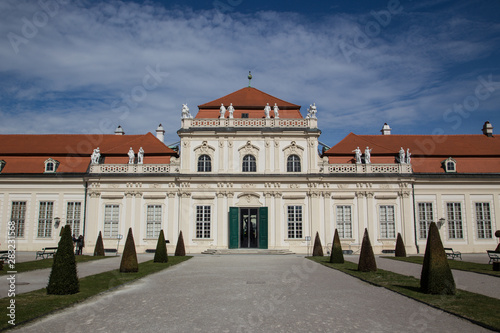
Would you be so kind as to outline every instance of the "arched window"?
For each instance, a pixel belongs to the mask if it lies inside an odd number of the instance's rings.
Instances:
[[[448,161],[447,164],[447,171],[451,172],[454,171],[455,171],[455,163],[452,161]]]
[[[201,155],[198,159],[198,172],[211,172],[211,160],[210,156],[206,155]]]
[[[287,160],[287,172],[299,172],[301,171],[301,167],[300,160],[299,156],[295,155],[290,155]]]
[[[252,155],[245,155],[243,158],[242,172],[256,172],[256,160],[254,156]]]
[[[457,171],[457,161],[454,159],[450,157],[449,158],[443,161],[442,162],[445,172],[450,173],[456,173]]]
[[[54,170],[54,163],[52,162],[48,162],[46,165],[45,173],[46,172],[53,172]]]

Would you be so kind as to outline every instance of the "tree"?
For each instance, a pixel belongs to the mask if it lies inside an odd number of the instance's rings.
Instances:
[[[438,229],[435,222],[430,223],[423,265],[422,267],[420,284],[422,292],[429,294],[454,295],[456,291],[456,287],[452,273],[448,263],[448,260],[441,241]]]
[[[181,230],[180,232],[175,251],[175,256],[185,256],[186,254],[183,237],[182,232]]]
[[[105,256],[104,246],[101,232],[100,230],[99,233],[96,243],[94,251],[94,256]]]
[[[46,289],[48,294],[61,295],[75,294],[79,292],[79,283],[76,266],[75,255],[73,249],[73,242],[71,232],[71,227],[68,225],[63,228],[63,233],[58,244],[57,252],[54,256],[52,268],[49,278],[49,281]]]
[[[165,239],[163,230],[161,230],[159,235],[157,244],[154,258],[154,262],[164,263],[168,262],[168,257]]]
[[[312,256],[324,256],[323,250],[321,242],[318,231],[316,234],[314,243]]]
[[[335,229],[334,237],[332,247],[330,259],[330,263],[344,263],[344,258],[341,244],[337,229]]]
[[[377,267],[375,258],[374,254],[369,237],[367,229],[365,228],[360,255],[358,266],[358,271],[366,272],[377,271]]]
[[[396,245],[395,252],[395,256],[398,257],[407,257],[405,247],[402,237],[400,233],[398,233]]]
[[[500,238],[500,230],[498,230],[495,232],[495,236],[498,238]],[[496,248],[495,250],[496,252],[500,252],[500,243],[499,243]]]
[[[124,249],[121,261],[120,268],[120,272],[128,273],[131,272],[138,272],[138,263],[134,239],[133,240],[132,228],[129,229]]]

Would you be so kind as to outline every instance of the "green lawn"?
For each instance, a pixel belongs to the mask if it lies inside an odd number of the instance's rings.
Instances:
[[[80,292],[72,295],[47,295],[45,288],[30,292],[21,294],[15,296],[16,314],[16,328],[20,324],[40,317],[48,314],[52,312],[72,305],[76,303],[81,302],[88,298],[116,287],[133,281],[141,278],[147,275],[158,272],[173,265],[178,264],[191,258],[190,256],[182,257],[170,256],[168,263],[155,263],[151,260],[140,264],[138,273],[120,273],[118,269],[80,279]],[[13,327],[7,321],[9,317],[5,317],[0,323],[0,330],[8,329]],[[5,309],[9,306],[10,298],[0,298],[0,308]]]
[[[329,257],[308,257],[312,260],[331,268],[333,268],[372,284],[383,287],[414,299],[468,319],[480,325],[496,330],[500,330],[500,299],[493,298],[461,290],[457,290],[457,294],[452,296],[446,295],[431,295],[420,292],[420,280],[416,278],[382,270],[375,272],[364,273],[357,270],[357,264],[347,261],[343,264],[333,264],[329,263]]]
[[[469,262],[466,261],[449,259],[448,262],[451,269],[467,271],[495,276],[500,277],[500,271],[492,271],[492,264],[484,264]],[[381,257],[384,258],[403,261],[418,264],[423,264],[423,256],[396,257],[392,256],[385,256]]]
[[[17,263],[16,262],[14,270],[18,273],[20,273],[39,269],[52,268],[53,262],[53,258],[48,259],[43,259],[25,262]],[[79,263],[106,258],[103,256],[97,256],[81,255],[79,256],[75,256],[76,262]],[[7,262],[5,260],[4,266],[2,271],[0,271],[0,276],[5,275],[7,271],[12,270],[8,266]]]

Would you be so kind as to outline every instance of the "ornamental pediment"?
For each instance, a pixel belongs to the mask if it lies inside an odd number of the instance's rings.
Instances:
[[[247,142],[244,146],[243,146],[238,149],[239,152],[243,154],[247,153],[250,154],[252,153],[255,154],[260,150],[259,147],[256,146],[250,143],[252,142],[248,141]]]
[[[209,155],[215,152],[215,148],[209,145],[207,141],[203,141],[202,144],[194,148],[194,152],[195,152],[198,154],[209,154]]]

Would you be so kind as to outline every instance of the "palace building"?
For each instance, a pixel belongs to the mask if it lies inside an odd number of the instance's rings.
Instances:
[[[163,143],[165,131],[160,124],[155,134],[126,135],[121,127],[110,135],[0,135],[0,234],[7,235],[8,221],[15,223],[17,251],[33,251],[58,244],[61,225],[70,224],[76,236],[84,234],[86,245],[84,252],[92,254],[98,234],[102,232],[106,248],[124,249],[119,237],[132,228],[138,253],[155,248],[159,231],[164,230],[170,253],[174,250],[178,235],[182,231],[187,253],[215,252],[230,249],[265,249],[279,253],[310,251],[315,234],[319,234],[323,245],[331,244],[335,228],[339,231],[344,250],[358,251],[366,227],[376,254],[394,249],[397,235],[401,233],[408,253],[424,252],[429,222],[437,222],[444,245],[462,252],[482,252],[496,248],[497,242],[493,232],[500,227],[496,221],[496,213],[500,214],[500,141],[494,136],[491,123],[485,122],[482,135],[394,135],[386,123],[379,135],[348,135],[340,142],[319,153],[318,111],[314,105],[309,106],[306,118],[298,106],[251,87],[246,87],[228,95],[201,105],[194,118],[185,104],[181,110],[180,145],[173,150]]]

